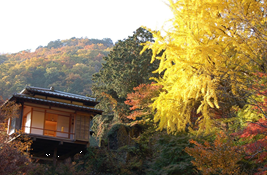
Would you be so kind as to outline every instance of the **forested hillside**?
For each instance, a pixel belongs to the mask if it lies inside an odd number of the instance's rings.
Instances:
[[[113,174],[146,175],[240,175],[267,174],[267,0],[258,1],[244,0],[225,1],[221,0],[185,0],[177,1],[169,0],[170,6],[174,16],[171,20],[172,25],[164,36],[160,31],[155,31],[145,27],[140,27],[130,36],[123,40],[119,40],[115,45],[108,39],[94,41],[90,39],[72,39],[64,41],[55,41],[50,43],[45,47],[40,47],[34,52],[23,51],[16,54],[1,56],[1,94],[5,96],[19,90],[27,84],[45,87],[53,86],[57,89],[74,93],[94,95],[100,102],[96,107],[105,111],[100,115],[94,116],[91,128],[95,133],[88,138],[91,145],[85,155],[77,154],[72,161],[59,162],[56,167],[49,164],[30,163],[29,154],[25,153],[25,147],[18,142],[12,145],[14,151],[19,152],[17,158],[6,161],[3,165],[10,164],[11,168],[6,167],[5,171],[0,169],[0,174],[64,174],[89,175],[94,174],[109,175]],[[0,151],[0,159],[7,159],[8,153],[13,154],[10,149],[11,145],[6,143]],[[28,157],[21,161],[28,165],[15,165],[20,159]],[[4,139],[7,135],[3,133],[0,138]],[[6,113],[4,118],[9,118]]]
[[[66,40],[58,40],[49,42],[47,46],[39,46],[33,53],[27,50],[12,54],[0,55],[0,73],[1,77],[0,82],[0,95],[7,99],[11,94],[19,92],[27,85],[47,88],[51,86],[55,86],[55,89],[84,95],[91,94],[92,76],[94,73],[98,72],[103,61],[103,57],[107,55],[114,45],[111,39],[107,38],[101,40],[84,38],[73,38]]]

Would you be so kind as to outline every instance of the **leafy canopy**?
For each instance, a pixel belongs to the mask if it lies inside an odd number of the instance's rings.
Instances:
[[[155,78],[159,85],[163,86],[163,90],[153,104],[152,107],[157,110],[154,120],[159,123],[160,129],[167,128],[168,132],[173,132],[184,131],[186,125],[190,125],[189,129],[195,124],[199,126],[199,132],[204,131],[209,132],[214,122],[214,114],[210,111],[221,108],[229,110],[234,105],[238,105],[241,109],[247,102],[247,97],[252,93],[246,88],[253,83],[251,76],[258,71],[266,73],[267,37],[267,1],[235,0],[230,1],[214,0],[184,0],[174,2],[170,0],[171,9],[174,14],[173,22],[173,26],[164,37],[158,32],[152,32],[155,39],[154,43],[146,42],[144,49],[153,49],[152,63],[155,59],[160,60],[160,65],[156,72],[160,73],[164,71],[164,76],[160,79]],[[203,114],[195,119],[194,124],[191,115],[191,108],[196,108],[196,112]],[[156,56],[162,51],[164,51],[161,57]]]

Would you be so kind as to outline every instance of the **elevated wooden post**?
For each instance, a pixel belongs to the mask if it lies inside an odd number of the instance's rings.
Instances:
[[[57,147],[54,148],[53,161],[53,166],[56,167],[56,163],[57,159],[56,160],[57,156]]]

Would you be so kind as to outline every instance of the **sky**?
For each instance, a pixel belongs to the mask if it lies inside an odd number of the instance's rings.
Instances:
[[[29,49],[33,52],[40,45],[45,46],[51,41],[69,39],[73,37],[79,38],[83,37],[99,39],[107,38],[111,38],[113,42],[127,38],[132,35],[135,30],[141,26],[145,26],[155,30],[160,30],[166,21],[174,17],[168,5],[168,0],[71,0],[0,0],[0,54],[9,53],[15,53],[20,51]]]

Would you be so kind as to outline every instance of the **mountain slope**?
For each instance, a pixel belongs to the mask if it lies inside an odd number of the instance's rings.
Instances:
[[[48,87],[53,86],[58,90],[70,92],[84,95],[91,94],[92,74],[98,72],[102,65],[103,57],[107,55],[113,47],[113,43],[111,39],[107,38],[101,40],[84,38],[72,38],[67,40],[58,40],[49,42],[47,46],[40,46],[33,52],[27,51],[29,50],[19,52],[14,54],[10,54],[0,55],[0,94],[5,99],[11,96],[13,93],[21,91],[26,85],[30,85],[40,87]]]

